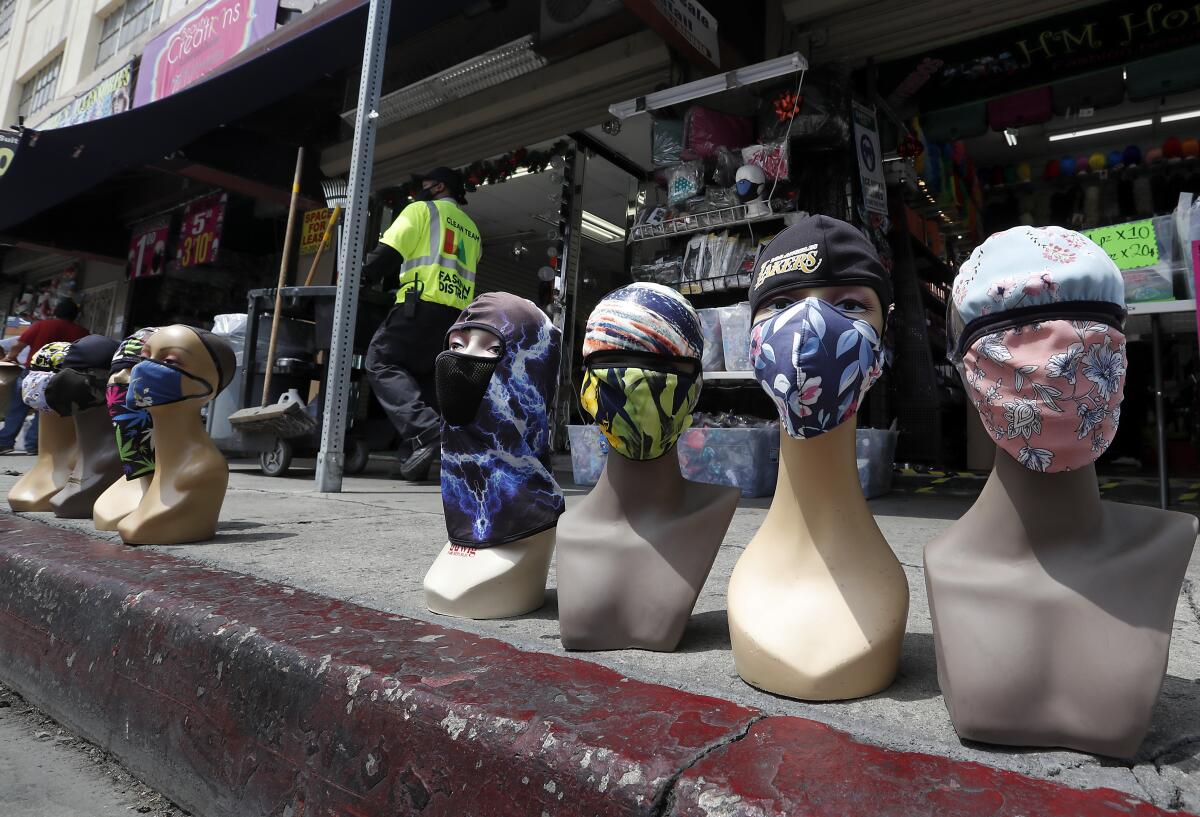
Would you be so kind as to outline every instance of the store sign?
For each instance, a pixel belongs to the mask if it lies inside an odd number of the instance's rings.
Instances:
[[[8,170],[14,163],[17,150],[19,146],[20,138],[19,134],[9,131],[0,131],[0,178],[2,178]]]
[[[129,249],[127,267],[130,279],[159,275],[164,271],[166,260],[166,248],[169,235],[170,220],[168,216],[163,216],[137,225],[132,233]]]
[[[300,249],[300,254],[312,254],[316,253],[323,238],[332,212],[331,210],[322,208],[305,212],[303,216]]]
[[[38,128],[43,130],[64,127],[90,121],[129,110],[133,90],[134,62],[132,61],[103,80],[45,121]]]
[[[1153,266],[1159,262],[1158,241],[1155,227],[1152,218],[1139,221],[1107,226],[1086,231],[1085,234],[1104,250],[1120,270],[1130,270]]]
[[[217,193],[190,203],[185,210],[180,230],[177,254],[177,259],[182,268],[215,263],[217,259],[227,200],[227,193]]]
[[[276,23],[278,0],[209,0],[165,32],[149,42],[143,52],[133,106],[141,106],[168,96],[197,81],[273,30]]]
[[[950,107],[1110,67],[1200,43],[1200,6],[1193,0],[1114,0],[1009,29],[1004,31],[880,65],[877,76],[902,78],[887,98],[893,107],[915,97],[922,110]]]
[[[720,52],[716,19],[699,3],[692,0],[654,0],[654,4],[658,12],[698,51],[716,66],[720,68]]]
[[[855,102],[853,106],[853,113],[855,145],[865,207],[868,211],[887,216],[886,182],[882,165],[882,154],[880,146],[876,118],[874,111]]]

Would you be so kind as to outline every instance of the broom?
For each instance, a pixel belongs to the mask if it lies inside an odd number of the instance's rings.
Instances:
[[[274,308],[262,394],[262,405],[257,408],[246,408],[231,414],[228,419],[231,425],[244,432],[271,434],[280,438],[294,437],[311,432],[317,424],[307,412],[302,402],[288,401],[286,394],[278,404],[267,406],[275,360],[282,307],[282,290],[285,285],[295,224],[304,152],[304,147],[299,147],[287,222],[284,245],[275,297]]]

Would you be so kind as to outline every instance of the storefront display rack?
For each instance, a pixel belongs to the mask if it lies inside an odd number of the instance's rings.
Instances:
[[[701,231],[727,228],[773,220],[783,219],[789,214],[770,211],[757,215],[748,215],[748,205],[740,204],[734,206],[683,215],[655,223],[637,224],[630,232],[629,242],[639,242],[685,235]]]

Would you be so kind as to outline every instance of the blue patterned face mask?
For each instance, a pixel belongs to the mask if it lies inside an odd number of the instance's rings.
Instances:
[[[214,392],[211,384],[172,365],[146,358],[131,369],[126,405],[130,409],[154,407],[208,396]],[[202,384],[206,390],[199,394],[185,394],[183,390],[183,381],[185,377]]]
[[[801,439],[810,438],[830,430],[854,415],[864,394],[881,375],[881,342],[875,329],[866,321],[845,313],[824,301],[810,297],[755,325],[751,332],[751,356],[756,378],[777,406],[783,426],[791,437]]]

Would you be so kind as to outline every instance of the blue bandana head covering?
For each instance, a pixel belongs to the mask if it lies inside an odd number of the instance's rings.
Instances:
[[[639,282],[618,289],[610,293],[596,306],[588,320],[582,351],[584,360],[594,353],[604,351],[642,352],[665,357],[701,360],[703,345],[699,317],[690,303],[676,291],[659,284]]]
[[[976,248],[955,278],[947,314],[950,359],[959,363],[969,347],[982,336],[1030,323],[1057,319],[1098,322],[1120,330],[1125,317],[1124,283],[1120,270],[1102,248],[1081,233],[1055,226],[1037,228],[1022,226],[994,234]]]
[[[512,543],[555,526],[565,506],[562,492],[554,478],[550,458],[551,415],[556,397],[561,353],[561,333],[535,304],[512,294],[495,292],[481,295],[467,307],[447,333],[478,327],[499,337],[503,347],[474,418],[458,425],[443,421],[441,444],[441,490],[449,540],[455,544],[476,548]]]

